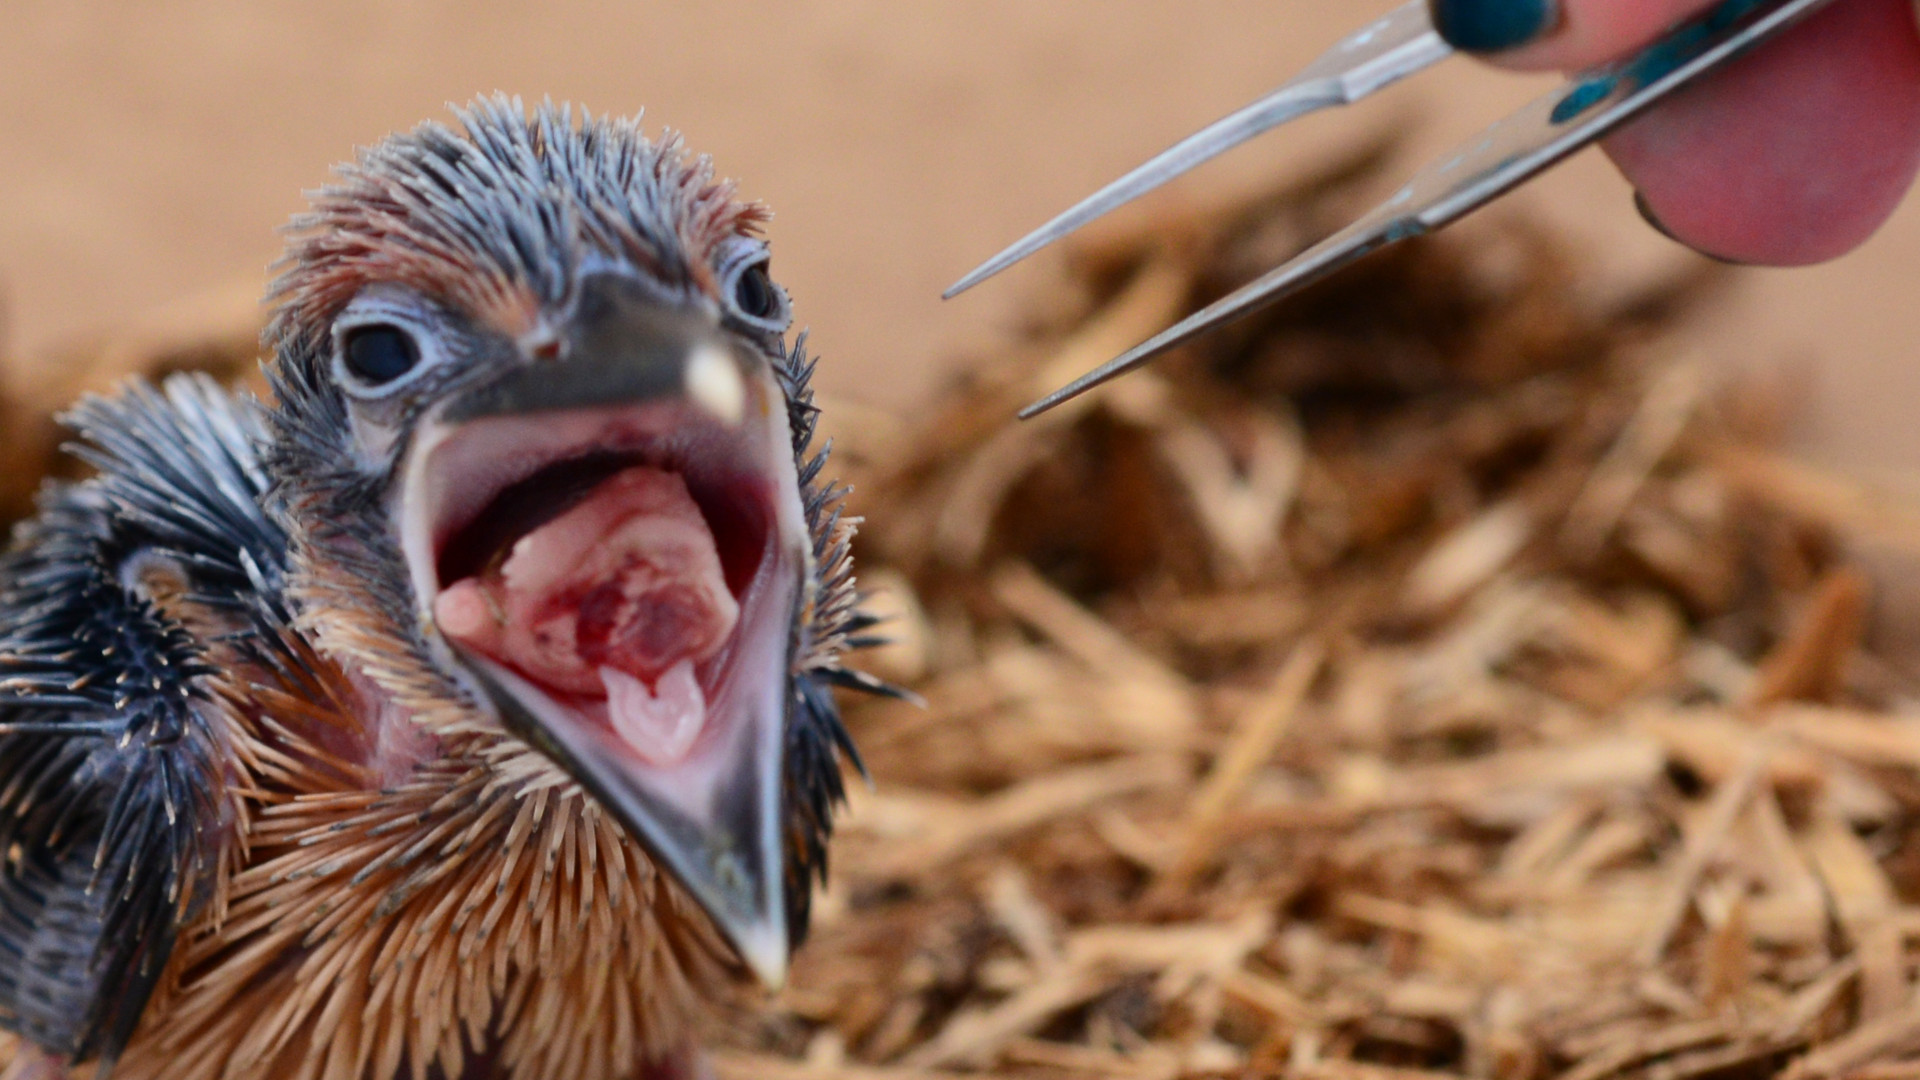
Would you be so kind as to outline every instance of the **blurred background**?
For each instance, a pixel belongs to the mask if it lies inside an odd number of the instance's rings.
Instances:
[[[1044,269],[1023,268],[951,304],[938,291],[980,259],[1165,144],[1264,91],[1386,3],[1222,0],[1195,8],[1162,0],[982,0],[910,6],[880,0],[508,3],[485,0],[343,0],[266,4],[179,0],[130,5],[94,0],[10,0],[0,52],[0,348],[31,372],[108,336],[253,320],[281,225],[352,148],[446,112],[445,105],[496,89],[624,114],[646,108],[649,127],[671,126],[774,209],[775,266],[821,353],[828,391],[910,413],[940,387],[943,362],[996,341]],[[1731,300],[1688,327],[1681,346],[1717,363],[1798,366],[1816,390],[1797,443],[1816,459],[1895,486],[1920,487],[1920,443],[1907,412],[1920,394],[1920,310],[1906,285],[1920,256],[1920,207],[1912,203],[1868,247],[1824,268],[1742,272]],[[1411,132],[1405,171],[1539,91],[1541,82],[1454,63],[1342,116],[1317,118],[1218,162],[1138,212],[1147,214],[1309,166],[1358,133]],[[1576,240],[1596,289],[1615,289],[1691,258],[1640,224],[1625,185],[1591,152],[1529,188],[1501,213],[1542,212]]]

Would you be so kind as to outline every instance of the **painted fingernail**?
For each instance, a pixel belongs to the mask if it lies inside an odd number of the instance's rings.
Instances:
[[[1470,52],[1498,52],[1528,44],[1546,34],[1557,22],[1558,10],[1555,0],[1429,0],[1432,20],[1441,37],[1457,49]]]
[[[1715,261],[1731,266],[1747,266],[1752,264],[1703,250],[1677,236],[1655,213],[1645,195],[1636,190],[1633,201],[1635,209],[1645,222],[1658,233],[1670,240]]]

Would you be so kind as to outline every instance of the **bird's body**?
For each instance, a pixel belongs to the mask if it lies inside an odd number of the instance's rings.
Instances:
[[[835,659],[857,628],[836,489],[820,480],[804,351],[784,347],[785,298],[765,277],[757,208],[735,202],[699,161],[617,124],[491,99],[463,113],[464,133],[429,125],[366,153],[301,223],[277,297],[269,404],[184,376],[82,404],[73,417],[93,479],[49,490],[0,574],[0,1022],[20,1037],[18,1069],[142,1078],[645,1077],[686,1069],[702,1016],[751,968],[776,975],[803,926],[848,745],[826,686],[861,682]]]

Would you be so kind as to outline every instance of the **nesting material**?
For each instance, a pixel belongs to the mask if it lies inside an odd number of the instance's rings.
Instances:
[[[1708,363],[1662,349],[1660,330],[1713,296],[1711,273],[1603,304],[1584,296],[1560,246],[1494,211],[1438,239],[1404,246],[1032,423],[1013,423],[1015,408],[1269,266],[1354,213],[1362,160],[1301,186],[1093,243],[1068,277],[1041,288],[1029,325],[999,356],[967,364],[941,407],[908,423],[829,401],[825,411],[865,524],[862,573],[896,640],[865,661],[923,694],[928,705],[848,703],[875,785],[855,785],[809,942],[780,997],[717,1031],[720,1080],[933,1080],[970,1075],[1037,1078],[1351,1077],[1357,1080],[1920,1077],[1914,947],[1920,928],[1920,687],[1871,635],[1874,592],[1851,552],[1920,553],[1920,510],[1788,460],[1769,448],[1787,396],[1725,383]],[[21,393],[3,400],[8,514],[49,459],[48,392]],[[195,363],[240,369],[251,345],[215,325]],[[182,363],[172,345],[110,366],[150,370]]]
[[[929,705],[860,704],[851,716],[875,783],[855,791],[813,937],[774,1009],[731,1030],[720,1073],[730,1080],[1328,1076],[1367,1078],[1920,1077],[1920,1020],[1912,945],[1920,933],[1920,689],[1869,635],[1874,590],[1849,553],[1920,543],[1913,509],[1783,459],[1770,448],[1787,395],[1728,383],[1711,363],[1662,348],[1661,330],[1714,296],[1712,271],[1600,307],[1552,240],[1497,215],[1361,264],[1329,283],[1028,424],[1010,421],[1015,408],[1269,265],[1352,210],[1351,177],[1331,175],[1304,187],[1099,242],[1041,296],[1029,329],[1001,356],[971,364],[940,408],[907,429],[826,408],[855,477],[867,581],[882,566],[896,644],[872,662],[923,692]]]

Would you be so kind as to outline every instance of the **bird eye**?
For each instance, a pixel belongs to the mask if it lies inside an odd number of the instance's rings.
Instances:
[[[346,333],[342,343],[345,367],[353,376],[369,385],[376,386],[390,382],[408,373],[418,364],[420,357],[419,347],[410,334],[395,326],[384,324],[372,324],[353,328]]]
[[[735,303],[743,314],[755,319],[774,320],[780,316],[781,298],[777,288],[770,279],[766,265],[758,262],[738,274],[734,288]]]

